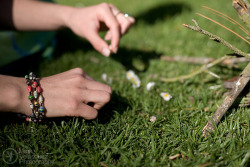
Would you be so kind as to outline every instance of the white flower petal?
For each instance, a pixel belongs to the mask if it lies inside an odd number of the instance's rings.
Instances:
[[[153,123],[156,121],[156,117],[155,116],[151,116],[150,118],[150,122],[154,122]]]
[[[134,71],[130,70],[128,72],[127,70],[126,76],[128,80],[131,80],[135,75]]]
[[[102,74],[102,78],[106,83],[107,79],[107,74],[105,73]]]
[[[153,87],[155,86],[155,82],[149,82],[146,87],[148,91]]]

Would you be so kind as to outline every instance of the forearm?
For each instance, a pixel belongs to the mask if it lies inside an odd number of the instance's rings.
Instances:
[[[31,30],[40,30],[44,31],[49,30],[55,30],[60,28],[66,26],[66,22],[68,19],[67,17],[69,16],[72,9],[72,7],[66,6],[34,0],[0,0],[0,17],[1,21],[6,27],[10,28],[14,28],[18,30],[24,31]],[[11,20],[5,17],[9,17],[4,13],[6,12],[7,14],[8,6],[12,6],[11,16]]]
[[[23,78],[14,77],[2,75],[0,75],[0,112],[4,111],[7,112],[14,112],[25,113],[25,106],[28,106],[28,101],[26,97],[25,96],[26,88],[25,79]]]

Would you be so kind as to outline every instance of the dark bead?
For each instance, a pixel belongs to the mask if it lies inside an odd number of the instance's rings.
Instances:
[[[40,106],[39,111],[39,112],[43,113],[41,112],[44,112],[45,108],[42,106]]]

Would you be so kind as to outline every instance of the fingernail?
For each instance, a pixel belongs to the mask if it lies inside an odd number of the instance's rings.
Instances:
[[[110,50],[106,48],[105,47],[102,51],[102,54],[107,57],[111,56],[110,55]]]

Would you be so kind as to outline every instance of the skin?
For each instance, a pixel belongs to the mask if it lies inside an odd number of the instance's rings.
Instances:
[[[93,6],[78,8],[43,2],[32,0],[0,0],[0,25],[6,29],[15,29],[21,31],[57,30],[64,27],[71,29],[75,34],[88,40],[94,48],[105,56],[109,56],[111,52],[116,53],[118,49],[119,42],[122,35],[124,35],[135,21],[133,17],[126,17],[112,4],[103,3]],[[46,117],[56,117],[71,116],[82,117],[86,119],[93,119],[97,117],[99,109],[109,102],[112,92],[111,88],[107,85],[97,82],[89,76],[80,68],[76,68],[59,74],[47,77],[41,78],[40,83],[43,91],[44,103],[46,110]],[[21,113],[27,115],[31,115],[31,110],[29,106],[28,94],[26,82],[24,78],[0,75],[0,111],[4,111]],[[107,31],[104,41],[98,34],[98,31]],[[105,40],[111,40],[110,47]]]

